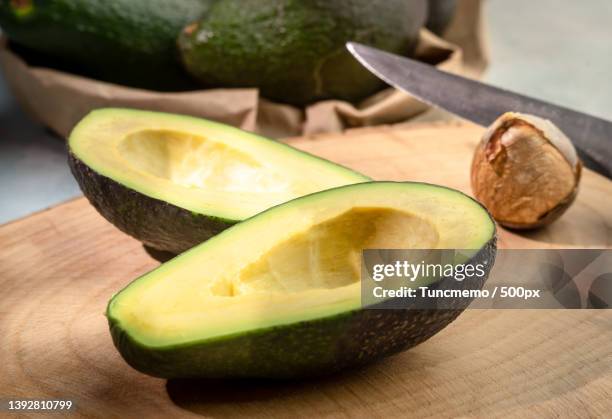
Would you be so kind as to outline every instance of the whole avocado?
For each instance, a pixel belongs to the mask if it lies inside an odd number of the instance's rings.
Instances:
[[[179,38],[179,46],[186,69],[207,87],[258,87],[264,97],[277,101],[297,105],[304,105],[322,99],[333,98],[355,102],[375,93],[383,86],[382,82],[360,65],[345,48],[346,41],[356,41],[399,54],[410,54],[414,49],[420,29],[425,23],[427,9],[425,0],[223,0],[214,4],[202,20],[186,27]]]
[[[78,73],[106,81],[138,87],[160,90],[179,90],[191,88],[194,83],[181,67],[176,46],[176,37],[185,25],[198,19],[207,11],[213,0],[0,0],[0,27],[13,44],[26,51],[40,54],[44,61],[62,69],[68,68]]]

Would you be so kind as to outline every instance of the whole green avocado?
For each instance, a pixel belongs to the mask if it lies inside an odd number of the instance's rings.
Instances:
[[[206,12],[214,0],[0,0],[0,28],[20,52],[37,53],[36,58],[44,58],[44,62],[62,69],[70,69],[78,73],[106,81],[137,87],[159,90],[180,90],[192,88],[194,84],[181,66],[176,45],[176,37],[185,25],[198,19]]]
[[[378,91],[383,84],[356,61],[345,48],[345,42],[356,41],[399,54],[410,54],[415,46],[420,28],[425,24],[427,6],[425,0],[223,0],[214,4],[202,20],[186,27],[179,37],[179,46],[186,69],[208,87],[258,87],[264,97],[277,101],[297,105],[304,105],[321,99],[334,98],[353,102],[358,101]]]

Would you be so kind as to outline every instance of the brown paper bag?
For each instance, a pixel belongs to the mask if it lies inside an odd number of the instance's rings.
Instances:
[[[322,101],[301,109],[260,98],[257,89],[214,89],[175,93],[155,92],[111,84],[47,68],[29,66],[26,62],[8,48],[5,40],[0,45],[0,64],[11,90],[24,109],[36,119],[65,138],[77,122],[93,109],[110,106],[136,108],[186,114],[211,119],[276,138],[327,132],[337,132],[349,128],[403,122],[423,112],[427,106],[408,95],[390,88],[384,90],[356,105],[341,101],[333,100]],[[457,14],[442,39],[425,30],[421,31],[416,57],[448,71],[473,77],[479,76],[486,66],[486,56],[483,46],[480,10],[481,0],[460,0]]]

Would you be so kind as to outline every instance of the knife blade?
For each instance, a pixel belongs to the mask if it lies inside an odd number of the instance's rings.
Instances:
[[[573,141],[585,166],[607,177],[612,179],[612,122],[567,108],[489,85],[439,70],[434,66],[357,43],[349,42],[346,47],[368,70],[390,85],[401,90],[430,105],[442,108],[454,114],[483,126],[488,126],[504,113],[510,111],[532,114],[552,121]]]

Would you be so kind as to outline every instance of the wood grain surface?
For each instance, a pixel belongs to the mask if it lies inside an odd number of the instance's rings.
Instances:
[[[0,397],[59,398],[75,400],[74,416],[112,418],[179,417],[483,417],[610,417],[612,410],[612,311],[494,310],[467,310],[457,321],[421,346],[368,367],[323,379],[291,382],[275,382],[258,380],[214,381],[159,380],[139,373],[127,366],[114,349],[103,313],[111,295],[139,275],[159,265],[138,242],[114,229],[81,198],[0,227]],[[469,192],[469,168],[472,150],[482,131],[471,125],[423,125],[410,128],[383,128],[360,130],[345,134],[290,140],[295,146],[346,165],[378,179],[417,180],[443,184]],[[576,204],[556,223],[538,232],[518,235],[501,230],[500,245],[507,248],[578,247],[610,247],[612,239],[612,182],[586,171]]]

